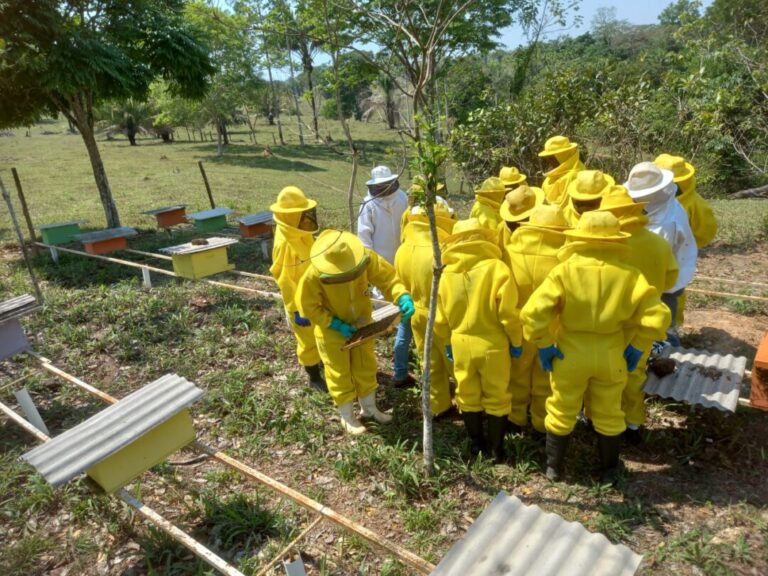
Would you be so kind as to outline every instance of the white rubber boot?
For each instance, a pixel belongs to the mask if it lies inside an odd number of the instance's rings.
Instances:
[[[380,423],[389,423],[392,419],[392,415],[384,413],[379,410],[376,404],[376,393],[375,391],[366,396],[359,398],[361,409],[361,417],[373,418],[375,420]]]
[[[353,402],[349,402],[338,407],[339,412],[343,429],[348,433],[352,435],[359,435],[364,433],[367,430],[355,416],[353,410]]]

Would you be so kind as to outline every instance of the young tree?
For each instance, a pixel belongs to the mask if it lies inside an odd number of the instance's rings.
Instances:
[[[0,56],[0,127],[27,125],[45,115],[62,113],[80,132],[88,152],[108,227],[120,226],[120,220],[94,134],[94,108],[100,101],[133,98],[143,101],[154,78],[164,77],[171,92],[193,98],[203,97],[208,87],[209,76],[213,73],[206,47],[198,40],[199,34],[183,17],[181,0],[158,0],[154,2],[135,0],[7,0],[0,3],[0,37],[3,41]]]

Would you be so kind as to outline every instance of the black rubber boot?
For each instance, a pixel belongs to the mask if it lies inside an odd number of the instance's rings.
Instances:
[[[309,378],[309,386],[316,391],[327,393],[328,392],[327,385],[323,377],[320,364],[317,364],[312,366],[305,366],[304,368]]]
[[[562,478],[566,453],[570,438],[570,434],[565,436],[559,436],[547,431],[546,438],[546,455],[547,459],[546,476],[550,481],[558,481]]]
[[[615,485],[621,474],[622,468],[619,456],[620,448],[623,440],[621,434],[613,436],[606,436],[598,433],[598,451],[600,463],[600,483]]]
[[[506,433],[512,435],[521,434],[523,431],[523,427],[509,420],[508,419],[506,427]]]
[[[470,439],[470,453],[472,458],[476,458],[481,452],[486,453],[486,444],[483,426],[483,420],[484,412],[466,412],[462,413],[463,419],[467,433]]]
[[[509,421],[506,416],[495,416],[487,414],[488,426],[488,441],[489,449],[493,454],[496,464],[504,463],[506,459],[506,455],[504,445],[504,441]]]

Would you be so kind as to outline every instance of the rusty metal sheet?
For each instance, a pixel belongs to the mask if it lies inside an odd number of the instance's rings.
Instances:
[[[203,391],[192,383],[175,374],[169,374],[141,388],[71,429],[55,437],[50,441],[24,454],[22,458],[32,465],[54,486],[59,486],[81,474],[97,463],[118,451],[179,412],[203,396]]]
[[[545,512],[537,506],[528,506],[516,497],[501,491],[471,526],[463,538],[454,545],[431,574],[437,576],[630,576],[639,568],[642,557],[623,545],[612,544],[603,534],[589,532],[581,523],[567,521],[558,515]]]
[[[659,356],[674,359],[676,363],[676,371],[660,379],[650,370],[643,389],[647,394],[660,396],[719,410],[735,412],[738,404],[742,380],[746,369],[747,359],[729,354],[725,355],[692,349],[678,348],[667,346]]]
[[[183,244],[159,249],[160,252],[179,255],[195,253],[238,243],[238,240],[234,238],[220,237],[213,237],[204,239],[208,242],[205,244],[194,244],[190,242]]]
[[[112,239],[130,237],[138,234],[134,228],[128,227],[116,227],[118,228],[113,228],[79,234],[75,236],[78,240],[84,244],[88,244]]]

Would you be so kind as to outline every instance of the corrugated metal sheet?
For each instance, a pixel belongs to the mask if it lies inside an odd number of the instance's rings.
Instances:
[[[40,309],[34,297],[28,294],[24,294],[4,301],[0,303],[0,323],[6,322],[12,319],[18,318]]]
[[[604,535],[587,531],[582,524],[567,521],[555,514],[545,512],[537,506],[526,506],[517,498],[501,491],[469,529],[463,538],[452,547],[433,572],[431,576],[489,576],[493,575],[526,576],[631,576],[639,567],[642,557],[623,545],[612,544]]]
[[[118,451],[200,398],[204,393],[192,383],[175,374],[169,374],[147,385],[48,442],[24,454],[22,458],[31,464],[54,486],[59,486],[81,474],[95,464]]]
[[[165,248],[161,248],[160,252],[179,255],[195,253],[238,243],[238,240],[233,238],[219,237],[206,238],[208,244],[193,244],[190,242],[183,244]]]
[[[127,227],[119,227],[115,228],[100,230],[76,235],[76,238],[84,244],[88,244],[111,239],[128,237],[137,235],[137,231],[133,228]]]
[[[70,221],[58,223],[54,223],[41,225],[36,226],[39,230],[48,229],[64,226],[76,224],[82,224],[87,222],[87,220],[76,220],[74,221]]]
[[[178,210],[188,206],[185,204],[176,205],[158,208],[142,212],[144,214],[154,216],[167,212]]]
[[[194,213],[188,215],[187,218],[194,220],[203,220],[207,219],[221,216],[226,215],[232,212],[232,208],[222,207],[208,210]]]
[[[244,225],[249,226],[266,223],[273,223],[273,217],[271,211],[263,211],[254,214],[248,215],[238,219],[238,222]]]
[[[659,356],[675,359],[677,366],[676,372],[660,378],[650,371],[644,387],[646,393],[685,402],[689,404],[696,404],[721,410],[735,412],[738,405],[741,385],[747,362],[746,357],[735,357],[729,354],[723,355],[692,349],[666,347]]]

